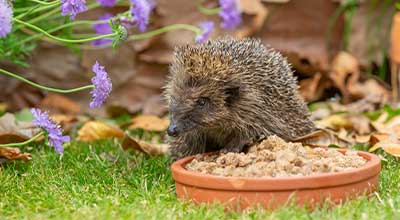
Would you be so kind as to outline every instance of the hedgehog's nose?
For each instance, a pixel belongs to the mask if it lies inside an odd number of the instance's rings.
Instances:
[[[178,134],[178,129],[176,125],[172,123],[171,123],[168,128],[167,130],[167,134],[170,136],[174,137],[178,136],[179,132]]]

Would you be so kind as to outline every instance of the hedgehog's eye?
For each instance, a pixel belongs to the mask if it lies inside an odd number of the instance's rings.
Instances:
[[[196,102],[198,106],[202,107],[205,106],[208,101],[208,98],[202,97],[201,97],[196,101],[198,102]]]

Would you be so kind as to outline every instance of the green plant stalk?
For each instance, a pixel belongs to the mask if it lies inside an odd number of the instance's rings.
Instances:
[[[18,23],[22,24],[32,29],[44,34],[46,36],[51,39],[62,42],[69,43],[81,43],[88,42],[100,39],[108,38],[112,38],[118,35],[118,33],[114,33],[102,35],[99,35],[94,37],[82,39],[69,39],[61,38],[54,36],[50,34],[44,30],[36,26],[26,22],[20,20],[16,18],[13,18],[14,21]]]
[[[61,93],[72,93],[84,90],[92,89],[96,87],[93,85],[88,85],[76,88],[70,89],[60,89],[44,86],[31,81],[22,77],[18,75],[5,70],[0,68],[0,73],[17,79],[26,83],[34,87],[44,90],[52,92]]]
[[[329,52],[332,46],[332,40],[331,38],[334,26],[340,15],[353,6],[354,7],[358,6],[353,4],[356,4],[352,2],[346,2],[348,3],[341,4],[335,11],[333,15],[329,18],[327,31],[325,36],[327,48]],[[328,55],[331,56],[331,54]]]
[[[344,27],[343,39],[342,48],[343,50],[347,51],[348,49],[350,39],[351,29],[351,24],[352,20],[357,8],[357,2],[351,1],[348,8],[344,13],[345,22]]]
[[[4,144],[0,144],[0,147],[10,147],[21,146],[26,145],[34,141],[40,137],[41,136],[45,134],[43,131],[41,132],[40,132],[33,137],[23,142],[14,143]]]
[[[56,2],[60,2],[58,0],[56,1],[51,2],[36,0],[29,0],[29,1],[44,5],[50,5],[55,3]]]
[[[54,14],[58,14],[56,16],[52,17],[53,19],[56,18],[62,17],[64,16],[60,13],[58,13],[56,13],[60,11],[60,9],[59,7],[55,9],[47,14],[47,15],[45,14],[29,21],[27,22],[31,23],[35,23],[44,19]],[[96,8],[100,6],[100,4],[96,2],[97,3],[93,3],[87,6],[88,9],[86,10],[88,11],[92,9]]]
[[[214,15],[218,14],[221,10],[220,8],[216,8],[212,9],[207,8],[202,5],[202,0],[196,0],[196,6],[201,13],[208,15]]]
[[[183,29],[195,32],[197,34],[195,35],[201,34],[202,30],[199,28],[195,26],[186,24],[172,24],[174,25],[169,25],[158,29],[141,34],[137,34],[132,36],[127,39],[130,40],[140,40],[152,37],[170,31],[174,30]]]
[[[108,20],[99,20],[93,21],[83,20],[79,20],[81,21],[76,21],[65,24],[62,25],[52,29],[48,30],[47,33],[52,33],[56,31],[60,30],[67,27],[78,25],[91,25],[95,24],[104,23],[108,22]],[[43,33],[39,33],[32,36],[28,37],[21,41],[16,44],[16,46],[18,46],[25,43],[40,37],[43,36]]]
[[[50,9],[59,5],[60,1],[56,1],[51,4],[48,5],[44,5],[37,8],[35,8],[17,16],[16,17],[20,19],[31,13],[35,13]],[[53,13],[58,11],[59,10],[61,9],[57,8],[56,8],[51,11],[47,13],[33,19],[34,20],[38,18],[46,15],[46,17],[49,13]]]

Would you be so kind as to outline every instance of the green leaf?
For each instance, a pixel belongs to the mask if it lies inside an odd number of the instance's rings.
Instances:
[[[22,110],[16,113],[15,112],[15,116],[16,120],[21,121],[31,121],[35,118],[34,117],[30,111],[29,109],[22,109]]]

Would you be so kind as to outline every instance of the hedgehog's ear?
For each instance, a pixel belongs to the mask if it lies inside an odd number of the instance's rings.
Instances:
[[[235,86],[231,87],[225,88],[225,92],[226,96],[225,101],[227,106],[231,106],[233,104],[239,99],[240,95],[240,87],[238,86]]]

